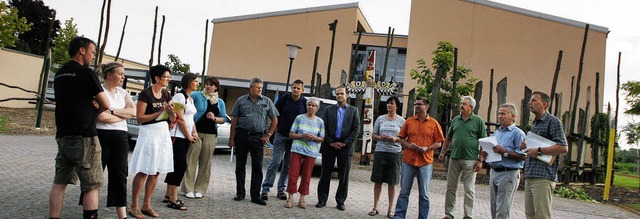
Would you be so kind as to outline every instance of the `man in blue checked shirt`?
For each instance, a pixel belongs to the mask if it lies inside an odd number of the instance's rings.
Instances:
[[[555,142],[557,144],[547,147],[530,148],[524,151],[529,158],[525,161],[524,173],[525,179],[525,213],[527,219],[540,218],[551,218],[551,203],[557,177],[558,165],[558,157],[556,156],[554,162],[550,165],[535,158],[541,155],[555,155],[567,153],[567,141],[561,121],[556,117],[550,114],[547,110],[550,100],[549,95],[541,91],[534,91],[528,104],[535,117],[530,131],[543,137]],[[520,146],[521,149],[527,148],[524,142]]]
[[[502,160],[489,163],[491,168],[489,185],[490,187],[490,196],[491,216],[495,219],[508,219],[514,195],[518,187],[520,178],[520,169],[522,169],[527,156],[519,147],[525,137],[525,133],[514,124],[517,113],[516,107],[512,104],[506,103],[500,106],[498,113],[498,121],[501,126],[496,130],[494,135],[498,144],[493,148],[493,152],[482,151],[482,157],[486,157],[487,153],[496,153],[502,155]]]

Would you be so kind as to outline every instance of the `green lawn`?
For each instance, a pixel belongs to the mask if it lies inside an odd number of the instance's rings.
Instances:
[[[640,180],[638,176],[626,175],[616,173],[614,179],[614,185],[617,186],[625,187],[630,188],[634,188],[638,189],[640,185]]]

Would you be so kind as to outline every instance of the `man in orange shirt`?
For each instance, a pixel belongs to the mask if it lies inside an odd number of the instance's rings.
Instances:
[[[413,182],[415,176],[418,182],[419,196],[419,211],[418,218],[428,218],[430,202],[429,204],[428,190],[433,168],[432,165],[434,158],[434,150],[440,148],[444,138],[440,124],[434,119],[428,116],[427,112],[429,108],[429,100],[419,96],[414,103],[415,111],[415,116],[407,119],[399,134],[400,142],[403,149],[402,164],[401,189],[396,206],[396,218],[405,218],[408,206],[410,192]]]

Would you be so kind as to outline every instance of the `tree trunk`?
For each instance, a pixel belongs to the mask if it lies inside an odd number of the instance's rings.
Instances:
[[[440,122],[440,115],[438,111],[439,102],[438,101],[440,91],[441,87],[441,82],[445,74],[442,68],[437,68],[433,86],[432,89],[432,99],[430,103],[429,112],[430,116],[434,118]]]
[[[107,18],[105,26],[105,34],[103,40],[102,46],[100,48],[99,58],[98,63],[102,63],[102,60],[104,55],[104,51],[106,47],[107,43],[108,36],[109,32],[110,22],[110,18],[111,4],[112,0],[110,0],[108,1],[107,12]]]

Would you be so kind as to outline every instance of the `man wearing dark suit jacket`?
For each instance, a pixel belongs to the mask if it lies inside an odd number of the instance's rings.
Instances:
[[[338,86],[335,91],[337,105],[329,106],[322,115],[325,125],[325,141],[321,144],[320,152],[322,155],[322,168],[320,180],[318,186],[318,202],[315,207],[320,208],[325,207],[329,193],[331,174],[337,158],[339,183],[335,198],[337,203],[338,210],[345,210],[344,202],[346,201],[348,190],[349,173],[351,165],[351,159],[354,153],[354,147],[353,143],[357,138],[358,133],[359,135],[360,120],[357,107],[347,105],[346,100],[349,97],[345,86]]]

